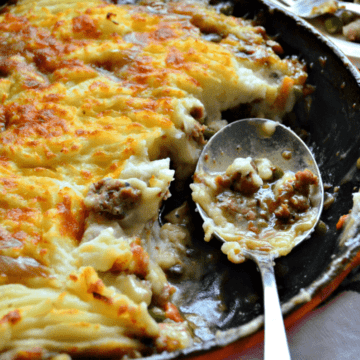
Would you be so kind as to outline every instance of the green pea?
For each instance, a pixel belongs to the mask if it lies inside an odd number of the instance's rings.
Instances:
[[[339,33],[342,29],[343,24],[342,23],[341,19],[335,16],[334,16],[325,20],[325,24],[324,24],[326,29],[329,34],[334,34]]]

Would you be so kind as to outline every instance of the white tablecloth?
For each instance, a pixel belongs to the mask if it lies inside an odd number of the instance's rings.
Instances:
[[[353,291],[344,291],[334,297],[329,301],[309,313],[293,326],[287,330],[289,344],[292,360],[355,360],[360,359],[360,293]],[[225,360],[259,360],[263,359],[263,343],[245,352],[229,357]]]

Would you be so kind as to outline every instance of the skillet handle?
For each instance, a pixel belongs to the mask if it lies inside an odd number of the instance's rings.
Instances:
[[[290,360],[291,358],[287,341],[286,332],[283,320],[279,298],[276,283],[273,265],[273,259],[270,257],[259,257],[255,260],[261,272],[264,292],[264,320],[265,332],[264,360]]]

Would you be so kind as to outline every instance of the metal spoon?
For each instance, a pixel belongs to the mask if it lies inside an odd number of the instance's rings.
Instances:
[[[238,157],[267,158],[275,165],[285,171],[290,170],[294,172],[308,168],[319,178],[319,200],[316,206],[318,211],[315,225],[320,217],[323,204],[323,187],[320,173],[312,153],[301,139],[292,131],[284,125],[264,119],[245,119],[231,123],[215,134],[208,142],[204,148],[198,162],[196,170],[211,174],[222,172]],[[247,250],[243,252],[245,257],[256,262],[259,268],[262,278],[264,293],[264,304],[265,314],[264,318],[265,336],[264,359],[290,359],[290,356],[277,289],[273,266],[274,259],[279,256],[275,253],[256,250]],[[314,227],[297,237],[296,245],[306,238],[313,231]],[[199,211],[204,221],[210,218],[200,205],[196,204]],[[291,159],[285,159],[282,155],[283,150],[291,150]],[[219,235],[215,233],[220,240],[225,241]]]

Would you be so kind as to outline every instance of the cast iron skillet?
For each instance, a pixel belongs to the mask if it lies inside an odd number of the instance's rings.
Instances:
[[[286,54],[296,54],[308,64],[308,83],[316,87],[315,92],[295,107],[295,118],[290,117],[284,121],[294,128],[306,129],[307,133],[306,141],[314,153],[322,174],[324,183],[331,186],[326,192],[335,198],[333,205],[323,212],[321,219],[328,228],[326,233],[314,232],[309,240],[304,241],[287,256],[276,260],[275,268],[280,298],[285,315],[289,314],[311,299],[317,291],[329,284],[353,259],[360,249],[360,237],[356,236],[345,244],[340,244],[341,232],[336,230],[336,224],[341,215],[348,213],[352,206],[352,195],[360,180],[360,170],[356,170],[356,161],[360,155],[360,77],[358,71],[341,52],[324,37],[303,20],[279,9],[267,1],[241,0],[234,2],[234,15],[254,19],[282,44]],[[219,243],[215,240],[204,243],[200,217],[194,210],[192,214],[194,225],[193,247],[189,253],[189,268],[195,270],[178,278],[174,276],[169,278],[178,288],[176,302],[194,328],[194,333],[202,342],[181,352],[169,353],[154,356],[150,359],[169,359],[195,356],[229,344],[241,338],[254,333],[263,326],[262,286],[260,276],[253,261],[237,265],[231,264],[221,252]],[[225,112],[222,117],[230,121],[248,116],[244,111]],[[175,194],[174,198],[180,203],[187,194]]]
[[[266,0],[234,0],[234,15],[254,19],[282,44],[286,54],[297,55],[308,63],[309,83],[317,87],[312,96],[298,104],[294,111],[296,120],[290,118],[285,121],[293,127],[304,129],[308,132],[306,141],[315,154],[325,184],[332,185],[327,192],[335,196],[335,202],[329,209],[323,212],[321,219],[329,228],[325,234],[314,232],[309,240],[303,242],[287,256],[277,260],[275,268],[280,297],[285,315],[289,314],[311,299],[317,291],[329,284],[354,258],[360,249],[360,238],[356,230],[353,239],[340,245],[341,232],[336,231],[336,224],[340,216],[347,213],[352,206],[352,193],[360,181],[360,171],[356,171],[356,161],[360,155],[360,77],[358,71],[336,47],[303,20],[279,9]],[[263,326],[262,288],[260,276],[253,261],[237,265],[231,264],[221,252],[219,243],[214,239],[209,243],[204,243],[200,216],[191,208],[194,226],[193,244],[188,253],[188,267],[184,274],[169,274],[169,279],[178,289],[175,301],[194,329],[194,334],[200,341],[193,346],[182,351],[151,356],[149,360],[161,360],[179,358],[189,358],[227,345],[254,333]],[[223,117],[230,121],[249,115],[240,111],[223,113]],[[174,193],[170,206],[174,207],[182,202],[190,194]],[[216,4],[220,1],[210,1]],[[120,2],[134,2],[117,0]]]

